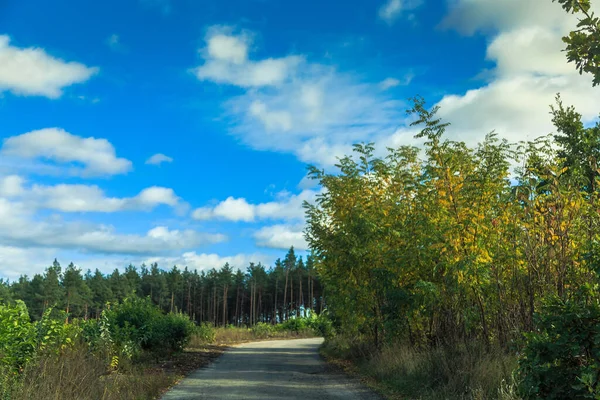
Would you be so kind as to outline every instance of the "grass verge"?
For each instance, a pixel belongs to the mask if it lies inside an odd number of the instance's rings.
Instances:
[[[450,399],[479,400],[517,400],[516,385],[512,376],[512,372],[516,366],[516,357],[500,350],[484,351],[483,347],[475,344],[469,347],[463,345],[452,348],[432,348],[417,350],[405,345],[396,344],[386,346],[379,351],[359,341],[346,339],[341,337],[335,337],[325,342],[321,350],[322,355],[330,363],[359,378],[366,384],[388,399],[411,399],[434,400]]]

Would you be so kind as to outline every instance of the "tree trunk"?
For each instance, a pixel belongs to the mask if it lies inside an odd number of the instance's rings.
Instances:
[[[288,280],[289,270],[286,269],[285,282],[284,290],[283,309],[283,320],[287,320],[288,316],[288,314],[287,309],[288,311],[287,302],[287,296]]]
[[[274,297],[274,306],[272,319],[272,323],[275,324],[277,321],[277,303],[278,285],[278,279],[276,279],[276,285]]]
[[[227,304],[228,286],[226,285],[224,286],[223,295],[223,326],[226,326],[227,324],[227,308],[228,308]]]

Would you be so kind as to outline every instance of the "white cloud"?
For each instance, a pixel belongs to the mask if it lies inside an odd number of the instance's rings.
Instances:
[[[205,49],[200,50],[205,63],[194,70],[200,80],[237,86],[244,90],[243,94],[229,100],[225,105],[227,115],[233,122],[232,133],[242,138],[245,143],[256,149],[282,151],[296,154],[301,161],[323,165],[332,165],[351,148],[351,142],[370,140],[382,132],[393,133],[399,122],[405,118],[400,102],[392,100],[387,94],[383,93],[378,83],[361,83],[354,75],[338,73],[334,67],[308,62],[304,56],[295,55],[255,60],[251,59],[252,34],[245,32],[235,34],[231,28],[213,27],[208,30]]]
[[[267,226],[260,229],[254,233],[254,237],[256,240],[258,246],[279,249],[289,249],[292,245],[295,249],[302,250],[308,250],[308,245],[304,237],[303,229],[303,225],[282,225]]]
[[[402,0],[389,0],[380,8],[379,13],[380,18],[389,23],[391,23],[399,16],[402,11],[403,7]]]
[[[73,184],[60,184],[52,186],[36,184],[28,186],[22,177],[15,175],[0,177],[0,197],[17,199],[31,209],[46,209],[67,212],[101,212],[108,213],[131,210],[144,210],[148,211],[159,205],[165,205],[176,208],[182,205],[182,200],[174,193],[173,189],[155,186],[144,189],[134,197],[125,198],[107,197],[102,189],[95,185]]]
[[[148,159],[146,160],[145,164],[152,165],[159,165],[163,163],[169,163],[173,162],[173,158],[172,158],[161,153],[157,153],[152,156]]]
[[[318,186],[318,182],[307,175],[305,175],[298,184],[297,187],[301,190],[312,189]]]
[[[122,174],[128,172],[132,167],[131,161],[116,156],[116,152],[112,144],[107,139],[98,139],[93,137],[85,138],[71,134],[60,128],[46,128],[11,137],[4,139],[3,145],[0,149],[1,155],[33,160],[38,159],[44,159],[53,161],[57,163],[70,163],[82,164],[83,167],[75,166],[69,171],[73,174],[87,176],[96,176]]]
[[[0,177],[0,196],[12,197],[19,196],[26,191],[23,186],[25,181],[22,177],[15,175],[11,175],[4,177]]]
[[[442,27],[456,29],[465,34],[472,34],[479,30],[483,30],[486,34],[501,31],[506,31],[529,26],[543,26],[563,30],[571,25],[577,18],[567,15],[559,4],[550,2],[540,2],[536,0],[505,0],[501,1],[491,0],[448,0],[449,6],[449,12],[442,22]]]
[[[144,260],[147,265],[156,262],[160,265],[176,265],[180,267],[187,266],[191,270],[205,271],[213,268],[218,269],[222,267],[225,263],[229,263],[234,268],[245,270],[249,263],[253,262],[256,264],[260,262],[264,265],[269,265],[274,261],[274,257],[259,253],[249,254],[239,254],[231,256],[222,256],[213,253],[211,254],[204,253],[198,254],[195,252],[188,252],[178,257],[155,257]]]
[[[117,48],[120,43],[120,39],[119,35],[115,34],[112,34],[112,35],[108,37],[106,41],[108,46],[112,48]]]
[[[117,34],[111,34],[105,41],[106,44],[111,50],[123,53],[128,51],[127,47],[123,44],[119,35]]]
[[[206,48],[201,51],[204,59],[204,64],[194,69],[196,76],[201,80],[208,80],[218,83],[229,84],[247,88],[279,85],[291,78],[296,67],[303,62],[302,57],[294,56],[289,56],[281,58],[270,58],[258,61],[249,61],[249,48],[252,43],[252,37],[247,34],[233,35],[231,29],[226,27],[214,27],[208,30],[206,38]]]
[[[33,274],[42,272],[51,263],[55,256],[55,249],[25,248],[21,248],[17,247],[0,245],[0,260],[3,260],[0,264],[0,279],[5,278],[15,281],[22,275],[27,275],[31,278]]]
[[[478,30],[493,28],[485,33],[491,36],[485,57],[497,65],[491,72],[492,81],[481,87],[469,90],[463,94],[447,95],[438,104],[441,108],[439,114],[452,124],[448,131],[449,136],[454,139],[462,140],[472,145],[492,130],[511,141],[531,139],[554,131],[549,114],[549,105],[553,104],[556,93],[560,92],[566,104],[573,104],[587,122],[594,120],[598,112],[597,106],[600,102],[600,92],[591,87],[591,76],[580,76],[573,65],[567,62],[561,37],[576,26],[576,18],[565,13],[558,4],[550,2],[541,3],[535,0],[456,0],[443,26],[452,27],[470,35]]]
[[[318,192],[307,188],[297,195],[293,195],[287,192],[281,193],[277,201],[255,204],[248,203],[246,199],[230,197],[213,207],[204,207],[196,209],[192,214],[193,218],[199,220],[221,219],[222,220],[251,222],[256,220],[271,219],[294,220],[300,220],[304,218],[303,201],[313,202]]]
[[[400,80],[399,80],[395,78],[387,78],[381,82],[380,83],[379,85],[382,90],[387,90],[394,87],[398,86],[401,84]]]
[[[405,86],[410,84],[414,78],[414,75],[411,71],[402,77],[402,80],[395,78],[390,77],[385,79],[379,83],[380,90],[385,90],[399,86]]]
[[[401,16],[403,12],[413,10],[421,4],[421,0],[386,0],[386,2],[380,7],[379,12],[379,17],[387,23],[391,25]]]
[[[30,96],[35,95],[51,98],[57,98],[61,96],[64,88],[74,84],[84,82],[98,72],[98,68],[91,68],[76,62],[67,62],[47,54],[43,49],[34,47],[24,48],[15,47],[10,44],[10,36],[0,35],[0,91],[10,91],[18,95]]]
[[[145,235],[117,233],[113,226],[80,222],[72,222],[63,220],[60,216],[55,215],[45,218],[36,215],[22,203],[10,201],[0,197],[0,240],[4,245],[21,248],[29,247],[70,249],[84,252],[114,254],[136,254],[149,255],[195,248],[199,246],[224,241],[226,237],[220,234],[214,234],[202,233],[191,230],[171,230],[163,226],[159,226],[149,230]]]

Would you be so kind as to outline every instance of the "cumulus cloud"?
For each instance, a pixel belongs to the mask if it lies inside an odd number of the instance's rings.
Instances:
[[[600,102],[600,92],[591,87],[591,76],[580,76],[572,64],[567,63],[560,38],[576,26],[576,18],[565,13],[558,4],[550,2],[541,3],[534,0],[508,0],[504,1],[482,0],[459,0],[452,2],[451,11],[444,21],[443,26],[457,29],[466,34],[472,34],[478,31],[490,36],[486,54],[487,59],[495,63],[489,83],[461,94],[446,95],[439,103],[441,116],[453,124],[448,131],[451,138],[465,141],[470,144],[477,142],[488,132],[494,130],[503,137],[515,142],[524,139],[531,139],[554,131],[549,114],[549,105],[553,103],[556,93],[560,92],[565,103],[574,105],[588,123],[597,117],[597,106]]]
[[[202,233],[192,230],[171,230],[164,226],[158,226],[149,230],[144,235],[118,233],[113,226],[83,222],[76,222],[66,221],[55,215],[45,218],[36,215],[22,203],[0,198],[0,239],[4,245],[20,248],[34,247],[39,248],[46,248],[67,249],[93,253],[158,255],[168,252],[192,249],[202,245],[220,242],[226,240],[225,235]]]
[[[295,70],[304,59],[298,56],[288,56],[280,58],[272,58],[256,61],[249,60],[249,48],[253,41],[249,34],[231,35],[231,29],[224,27],[212,27],[206,37],[206,48],[201,51],[204,59],[204,64],[194,69],[196,76],[201,80],[206,80],[248,88],[270,86],[275,86],[283,83],[293,75]]]
[[[413,10],[421,4],[421,0],[388,0],[379,8],[379,18],[391,25],[401,16],[403,12]]]
[[[35,273],[41,273],[46,267],[50,265],[56,254],[54,249],[36,248],[21,248],[17,247],[0,245],[0,259],[3,263],[0,263],[0,279],[4,278],[12,280],[16,280],[23,275],[29,275],[30,277]]]
[[[127,47],[122,43],[121,38],[118,34],[111,34],[105,41],[106,45],[112,50],[116,52],[125,53],[128,51]]]
[[[146,160],[145,164],[152,165],[160,165],[163,163],[169,163],[173,162],[173,158],[172,158],[161,153],[157,153],[152,156]]]
[[[108,140],[91,137],[85,138],[71,134],[60,128],[47,128],[45,129],[37,130],[4,139],[3,144],[0,150],[0,155],[32,160],[43,159],[62,164],[76,164],[69,169],[72,174],[87,176],[97,176],[123,174],[131,170],[133,164],[129,160],[117,157],[114,147]]]
[[[264,265],[269,265],[274,261],[274,257],[259,253],[247,254],[239,254],[231,256],[223,256],[213,253],[210,254],[204,253],[199,254],[195,252],[187,252],[177,257],[154,257],[143,260],[147,265],[155,262],[161,265],[176,265],[182,267],[186,266],[191,270],[205,271],[213,268],[218,269],[227,263],[234,268],[244,270],[252,262],[256,264],[260,262]]]
[[[278,201],[255,204],[249,204],[245,198],[238,198],[230,197],[223,201],[212,207],[202,207],[193,211],[192,215],[193,219],[202,220],[218,219],[222,220],[251,222],[257,220],[273,219],[292,220],[304,219],[303,201],[313,202],[318,192],[310,189],[306,189],[296,195],[285,192],[280,194]]]
[[[294,153],[304,162],[331,165],[351,147],[351,142],[368,140],[381,132],[392,133],[404,116],[400,102],[394,100],[382,91],[378,83],[364,83],[352,74],[339,73],[333,66],[308,61],[305,56],[291,54],[276,58],[256,59],[252,57],[253,35],[247,32],[236,32],[231,28],[213,27],[208,30],[205,47],[199,51],[205,63],[193,70],[199,80],[236,86],[243,90],[242,95],[231,98],[225,105],[226,113],[235,123],[232,132],[253,148]]]
[[[9,91],[18,95],[31,96],[36,95],[51,98],[57,98],[61,96],[65,87],[84,82],[98,72],[98,67],[88,67],[83,64],[75,62],[67,62],[47,54],[44,49],[34,47],[24,48],[17,47],[10,44],[10,37],[6,35],[0,35],[0,92]]]
[[[399,86],[405,86],[410,84],[414,78],[414,74],[411,72],[404,75],[401,80],[399,79],[390,77],[385,79],[379,83],[380,90],[387,90]]]
[[[290,225],[280,224],[282,225],[267,226],[260,229],[254,233],[254,237],[258,246],[279,249],[287,249],[291,246],[299,250],[308,250],[308,245],[304,237],[303,229],[303,225]]]
[[[0,176],[0,197],[18,200],[31,209],[46,209],[64,212],[101,212],[108,213],[131,210],[144,210],[148,211],[159,205],[166,205],[172,207],[177,207],[181,205],[182,201],[171,188],[155,186],[143,189],[136,196],[127,198],[107,197],[103,190],[95,185],[73,184],[44,185],[36,184],[27,185],[25,179],[16,175]]]

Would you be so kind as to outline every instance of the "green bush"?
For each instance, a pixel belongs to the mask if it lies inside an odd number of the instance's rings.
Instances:
[[[259,322],[251,328],[252,334],[257,338],[268,338],[273,335],[275,331],[275,327],[272,325],[267,323],[261,322]]]
[[[332,338],[335,334],[335,330],[333,326],[333,323],[329,317],[326,313],[322,313],[318,315],[314,314],[309,320],[309,326],[318,334],[322,336],[327,339]]]
[[[298,332],[306,329],[309,328],[309,323],[307,318],[292,318],[278,325],[278,329],[285,330],[294,332]]]
[[[27,308],[24,302],[17,300],[14,306],[0,305],[0,366],[7,370],[17,371],[23,368],[27,363],[33,359],[37,348],[37,334],[35,325],[31,323]]]
[[[182,350],[189,339],[194,330],[194,325],[186,315],[172,313],[164,315],[148,298],[133,298],[125,299],[121,304],[114,305],[104,312],[111,338],[121,352],[132,356],[138,354],[142,350],[158,354],[168,353]]]
[[[538,331],[526,335],[526,345],[519,363],[518,373],[522,382],[521,387],[522,395],[527,398],[562,399],[571,399],[600,398],[600,385],[598,372],[600,368],[600,307],[597,302],[588,302],[553,298],[544,305],[541,313],[536,316]]]
[[[205,322],[197,326],[194,333],[201,342],[206,343],[213,343],[216,338],[216,331],[213,325],[209,323]],[[226,329],[234,329],[229,327]]]

